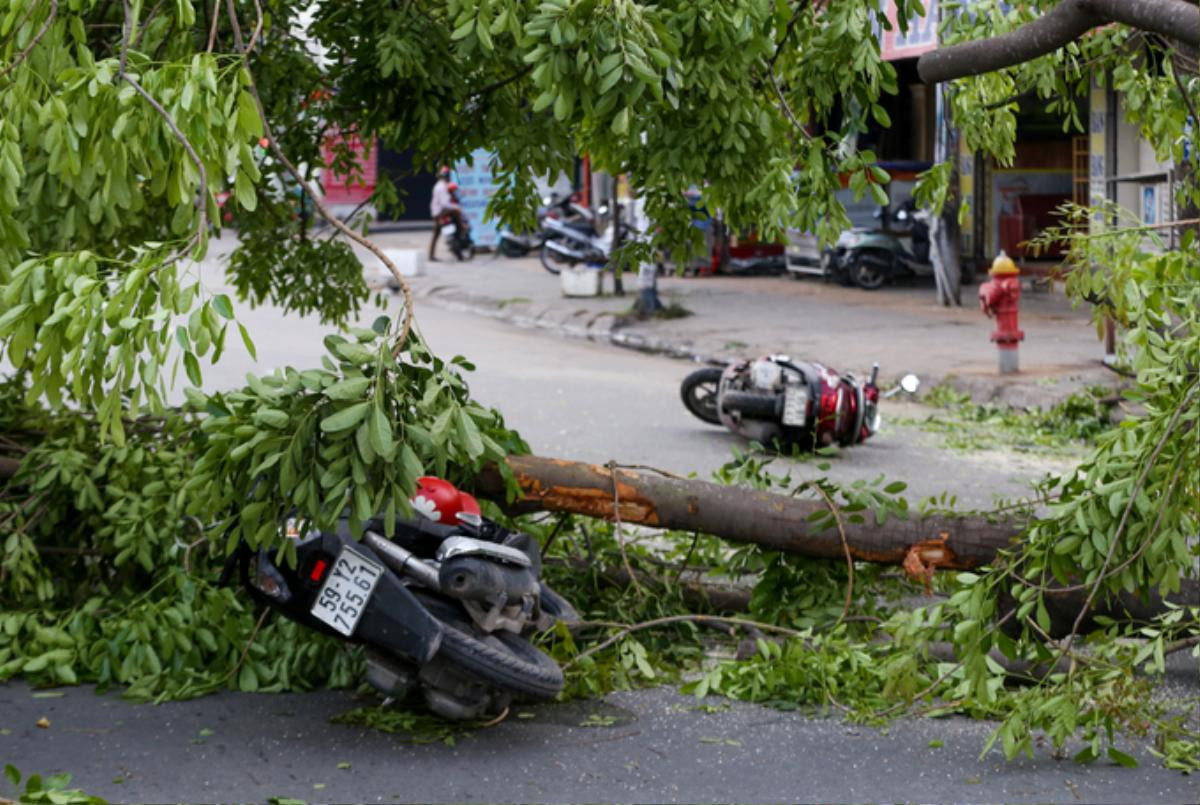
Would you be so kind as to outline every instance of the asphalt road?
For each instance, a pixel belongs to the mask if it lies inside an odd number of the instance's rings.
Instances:
[[[74,785],[115,802],[262,802],[277,796],[316,802],[800,802],[841,801],[1167,803],[1198,801],[1200,786],[1194,778],[1162,769],[1144,752],[1133,750],[1143,764],[1132,770],[1101,761],[1088,767],[1053,758],[1046,748],[1007,764],[998,750],[978,758],[990,725],[957,718],[901,721],[885,731],[709,698],[706,708],[668,688],[614,694],[599,700],[525,707],[495,727],[459,736],[452,747],[443,743],[414,745],[397,736],[330,722],[331,717],[363,704],[344,691],[303,694],[221,694],[190,702],[132,705],[112,695],[97,696],[87,687],[64,689],[58,698],[36,698],[22,682],[0,686],[0,761],[30,772],[71,771]],[[0,781],[0,797],[14,794]],[[49,728],[34,726],[44,716]]]

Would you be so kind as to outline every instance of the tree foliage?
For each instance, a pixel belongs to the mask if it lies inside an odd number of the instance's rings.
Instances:
[[[401,509],[416,475],[433,470],[465,483],[484,462],[525,447],[497,413],[471,402],[461,360],[442,362],[403,323],[351,328],[368,293],[345,241],[314,238],[306,191],[329,134],[412,150],[418,167],[464,158],[481,146],[496,154],[494,212],[517,224],[532,220],[535,176],[567,169],[582,151],[600,168],[633,175],[666,242],[687,240],[691,214],[682,191],[696,184],[733,225],[839,231],[848,219],[833,194],[842,183],[882,201],[887,176],[855,139],[871,125],[891,125],[882,100],[898,91],[896,70],[880,58],[879,36],[890,24],[876,2],[510,0],[154,3],[105,0],[0,0],[0,347],[13,371],[0,390],[0,452],[21,462],[0,498],[0,679],[21,674],[42,683],[118,683],[137,696],[191,696],[227,685],[260,691],[348,682],[355,659],[288,624],[267,624],[244,649],[255,619],[243,601],[207,581],[230,537],[276,547],[281,520],[293,512],[324,525],[346,504],[357,524],[375,512]],[[867,718],[918,704],[1002,718],[995,736],[1010,757],[1031,747],[1040,729],[1060,748],[1082,726],[1090,758],[1115,749],[1113,731],[1159,725],[1166,762],[1185,769],[1200,766],[1200,740],[1164,715],[1148,720],[1143,687],[1173,640],[1194,640],[1196,613],[1175,612],[1148,627],[1114,622],[1089,646],[1045,641],[1051,586],[1082,585],[1093,600],[1127,590],[1171,590],[1195,572],[1197,430],[1200,252],[1189,234],[1178,251],[1153,248],[1144,229],[1071,230],[1070,289],[1122,323],[1144,413],[1106,436],[1079,470],[1045,491],[1052,509],[990,573],[948,581],[949,600],[925,609],[871,613],[883,626],[840,623],[830,631],[769,599],[785,588],[807,603],[854,578],[755,555],[706,551],[715,566],[763,573],[755,613],[795,633],[786,645],[762,644],[758,661],[710,670],[696,689],[806,706],[831,699]],[[951,84],[951,114],[970,148],[1011,163],[1019,107],[1040,102],[1077,132],[1086,129],[1080,104],[1091,81],[1110,81],[1157,155],[1181,165],[1183,199],[1198,200],[1194,130],[1200,86],[1193,59],[1160,38],[1114,24],[1031,62]],[[239,391],[205,394],[202,364],[253,338],[236,320],[239,304],[269,304],[318,315],[343,331],[328,338],[324,365],[250,377]],[[603,665],[563,634],[556,650],[590,675],[577,691],[662,677],[651,643],[618,636],[615,662]],[[988,37],[1018,28],[1055,4],[982,1],[947,16],[943,40]],[[228,216],[241,238],[228,270],[237,299],[210,292],[195,263]],[[1011,692],[991,650],[1034,663],[1069,658],[1071,672],[1032,676],[1032,685]],[[878,494],[819,486],[832,507],[825,528],[870,506],[911,510]],[[594,601],[623,615],[663,615],[666,597]],[[949,164],[927,174],[921,193],[940,205],[951,190]],[[726,473],[729,481],[775,483],[745,464]],[[167,388],[187,378],[188,406],[168,408]],[[336,170],[355,171],[345,139],[333,141]],[[944,664],[927,651],[934,641],[953,643],[958,660]],[[698,542],[682,540],[667,553],[686,564]],[[632,551],[640,567],[664,561],[648,549]],[[860,590],[849,605],[871,609],[875,594]],[[918,0],[898,0],[899,20],[920,9]],[[409,204],[383,182],[378,201]],[[192,517],[213,528],[208,537],[186,527]]]

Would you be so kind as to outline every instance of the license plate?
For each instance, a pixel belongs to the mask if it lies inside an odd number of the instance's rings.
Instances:
[[[785,426],[802,427],[807,424],[808,405],[809,397],[807,390],[802,387],[790,386],[785,389],[785,395],[782,421]]]
[[[377,562],[351,549],[344,547],[326,578],[311,610],[312,615],[347,637],[352,635],[370,599],[374,588],[383,572],[383,567]]]

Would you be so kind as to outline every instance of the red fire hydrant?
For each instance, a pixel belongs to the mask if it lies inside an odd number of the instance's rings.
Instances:
[[[979,299],[982,312],[990,318],[994,316],[996,320],[996,327],[990,339],[998,345],[999,371],[1003,374],[1019,371],[1018,344],[1025,337],[1018,325],[1020,287],[1019,270],[1013,260],[1002,251],[995,259],[989,272],[992,280],[981,285],[979,289]]]

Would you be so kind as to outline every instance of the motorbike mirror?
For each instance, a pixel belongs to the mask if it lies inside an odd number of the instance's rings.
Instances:
[[[904,376],[900,381],[900,388],[907,393],[912,394],[916,392],[920,386],[920,381],[918,376],[910,373]]]

